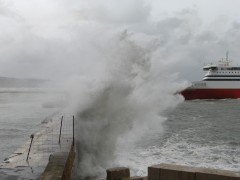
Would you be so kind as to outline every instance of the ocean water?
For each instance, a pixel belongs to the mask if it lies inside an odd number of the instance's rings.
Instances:
[[[148,166],[161,163],[167,163],[216,168],[236,171],[240,171],[240,121],[239,117],[240,111],[240,99],[233,100],[208,100],[186,101],[180,104],[174,109],[165,112],[166,120],[162,123],[162,127],[157,128],[152,131],[145,132],[143,137],[131,144],[126,144],[121,147],[116,148],[114,163],[117,166],[126,166],[130,167],[132,175],[146,175]],[[30,135],[38,130],[42,121],[59,110],[55,107],[43,106],[52,99],[56,99],[60,95],[55,95],[43,93],[0,93],[0,147],[1,151],[0,158],[2,160],[7,157],[26,141]]]
[[[129,164],[132,170],[133,174],[140,175],[146,175],[148,166],[161,163],[167,163],[200,167],[207,167],[227,170],[240,171],[240,117],[240,99],[227,99],[225,100],[207,100],[185,101],[172,111],[166,113],[167,120],[163,124],[164,131],[156,132],[149,132],[135,144],[131,146],[126,146],[125,150],[117,153],[121,165]]]
[[[29,139],[31,134],[33,134],[38,131],[41,126],[41,123],[54,113],[58,111],[59,108],[47,106],[46,105],[50,102],[59,98],[60,94],[40,93],[34,93],[20,92],[22,93],[14,92],[5,92],[0,94],[0,151],[1,149],[0,157],[0,161],[2,161],[25,143],[27,139]]]

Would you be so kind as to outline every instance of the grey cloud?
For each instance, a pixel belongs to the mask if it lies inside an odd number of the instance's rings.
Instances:
[[[149,17],[151,10],[151,6],[147,4],[146,4],[144,0],[134,0],[130,1],[126,0],[120,1],[116,0],[110,1],[105,1],[107,0],[99,2],[94,1],[90,1],[89,5],[90,4],[91,8],[85,8],[87,9],[82,8],[79,11],[79,15],[83,15],[84,16],[88,19],[90,20],[94,20],[100,22],[118,24],[132,24],[146,22]]]
[[[237,57],[237,50],[239,35],[238,30],[239,26],[238,22],[233,23],[231,27],[225,28],[228,30],[209,29],[203,26],[202,20],[195,9],[184,9],[172,15],[156,21],[151,21],[151,5],[142,0],[126,1],[107,1],[97,2],[93,0],[89,1],[69,1],[69,3],[60,3],[54,2],[52,6],[56,5],[57,13],[60,17],[64,17],[61,22],[47,21],[42,24],[43,19],[40,19],[38,23],[32,21],[34,20],[23,14],[19,15],[23,21],[19,21],[12,17],[8,17],[8,20],[1,23],[7,28],[5,31],[1,30],[0,40],[0,52],[2,57],[1,63],[5,61],[4,66],[0,66],[2,74],[14,76],[30,76],[59,77],[63,76],[65,77],[84,73],[88,67],[93,71],[105,71],[100,68],[93,68],[92,64],[97,64],[102,67],[106,65],[101,65],[104,59],[111,58],[108,51],[111,47],[111,42],[113,37],[124,29],[126,29],[133,34],[132,38],[143,45],[146,49],[153,45],[158,58],[159,64],[163,61],[167,64],[168,74],[178,72],[181,78],[188,79],[199,78],[199,74],[190,77],[185,76],[187,69],[199,68],[206,58],[213,59],[223,55],[226,48],[229,50],[233,57]],[[9,7],[1,6],[1,9],[9,11]],[[29,71],[22,71],[27,67]],[[147,42],[141,41],[143,38]],[[186,65],[191,67],[186,69]],[[37,12],[41,13],[41,9]],[[40,13],[37,17],[41,17]]]
[[[200,43],[205,43],[217,41],[218,39],[217,35],[213,32],[209,31],[205,31],[207,32],[204,32],[198,36],[197,37],[197,41],[202,42]]]
[[[7,3],[1,0],[0,3],[0,16],[10,16],[14,13],[11,11],[10,11],[9,7],[8,9]]]

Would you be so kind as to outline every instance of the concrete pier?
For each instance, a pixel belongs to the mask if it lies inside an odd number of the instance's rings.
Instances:
[[[0,179],[7,179],[11,177],[11,179],[40,179],[44,180],[51,179],[68,179],[71,175],[74,160],[75,156],[75,148],[73,145],[73,124],[72,117],[64,120],[61,131],[61,137],[59,136],[60,132],[61,121],[61,117],[57,116],[51,119],[48,123],[44,123],[39,131],[33,135],[29,139],[23,146],[18,149],[10,156],[3,161],[0,165]]]
[[[69,152],[61,152],[55,153],[50,157],[49,162],[46,168],[42,174],[40,178],[40,180],[70,180],[75,156],[75,149],[73,145],[72,146]]]
[[[148,176],[146,177],[130,177],[130,173],[128,174],[129,169],[121,167],[122,168],[114,168],[107,170],[107,180],[240,180],[240,172],[238,172],[222,170],[206,168],[199,168],[195,167],[178,165],[166,164],[158,164],[160,165],[156,165],[148,167]]]

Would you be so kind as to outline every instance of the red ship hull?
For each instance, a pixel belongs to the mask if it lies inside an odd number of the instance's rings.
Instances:
[[[219,99],[236,98],[240,98],[240,89],[214,89],[208,88],[210,89],[204,88],[200,89],[194,88],[190,88],[186,89],[179,93],[182,94],[184,96],[185,100],[202,99]]]

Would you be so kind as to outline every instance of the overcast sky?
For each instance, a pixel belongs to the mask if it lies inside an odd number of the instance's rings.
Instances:
[[[151,48],[150,56],[154,59],[159,59],[153,64],[160,70],[170,74],[176,74],[180,80],[200,80],[202,76],[202,67],[204,63],[215,62],[225,56],[225,52],[229,50],[229,55],[234,64],[240,64],[240,51],[238,50],[240,43],[240,1],[236,0],[181,0],[183,1],[173,0],[164,1],[156,0],[52,0],[0,0],[0,76],[28,78],[39,78],[58,79],[86,74],[101,74],[109,59],[114,58],[111,50],[117,48],[117,44],[116,37],[125,31],[129,34],[129,38],[144,49]]]

